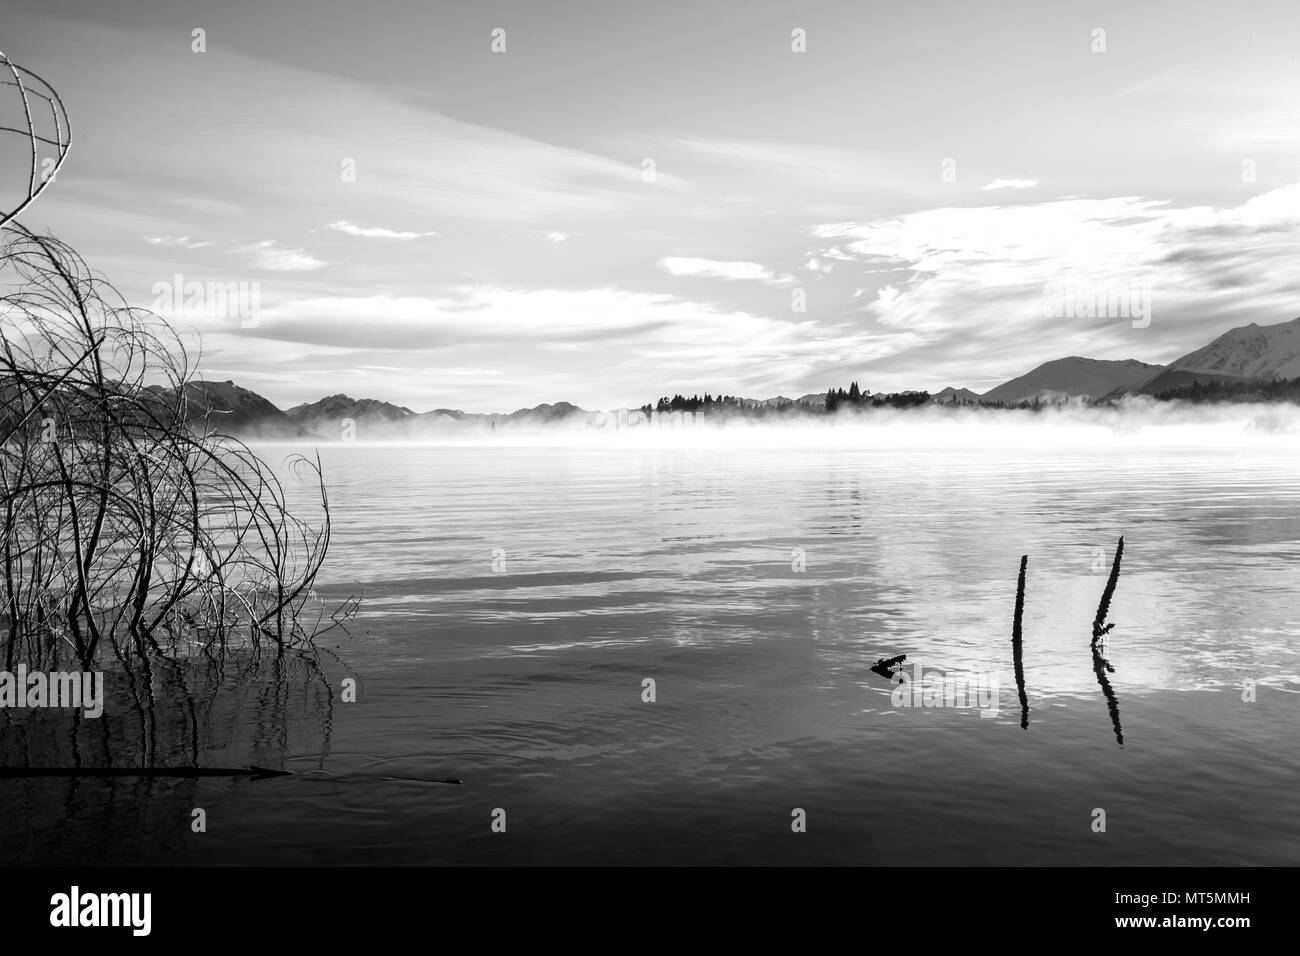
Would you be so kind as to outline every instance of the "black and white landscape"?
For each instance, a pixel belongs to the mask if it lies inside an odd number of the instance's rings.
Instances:
[[[1295,732],[1300,696],[1300,190],[1295,9],[1279,4],[716,2],[282,2],[7,0],[0,22],[0,474],[5,518],[0,546],[0,860],[9,867],[447,865],[1251,866],[1300,864]],[[57,928],[81,911],[68,886],[50,917]]]

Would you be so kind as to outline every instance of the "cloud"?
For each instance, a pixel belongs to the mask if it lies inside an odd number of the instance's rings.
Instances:
[[[661,268],[675,276],[699,276],[739,280],[774,281],[775,277],[771,270],[759,264],[750,262],[728,262],[697,258],[675,257],[663,257],[658,262]]]
[[[775,318],[744,311],[725,309],[672,296],[602,288],[579,290],[514,290],[490,288],[464,290],[459,296],[433,297],[374,295],[348,298],[316,297],[263,306],[260,323],[250,336],[331,348],[455,354],[456,363],[440,363],[441,367],[506,368],[512,360],[541,373],[549,367],[571,368],[580,375],[594,350],[607,357],[610,370],[625,367],[650,383],[670,369],[673,380],[688,379],[704,384],[716,380],[735,381],[761,368],[764,375],[788,383],[829,356],[882,356],[899,352],[918,340],[906,329],[884,335],[845,325],[822,325],[810,319]]]
[[[1009,189],[1020,190],[1033,188],[1039,185],[1039,181],[1032,179],[1000,179],[994,180],[980,188],[986,191]]]
[[[429,368],[429,373],[437,375],[474,377],[493,376],[499,376],[503,373],[499,370],[488,368],[458,367]]]
[[[187,236],[176,237],[172,236],[145,236],[145,241],[153,245],[186,249],[190,250],[204,248],[214,244],[209,241],[192,240]]]
[[[966,382],[978,367],[994,380],[1020,373],[1041,361],[1066,355],[1168,361],[1235,325],[1286,321],[1300,311],[1300,279],[1293,271],[1300,248],[1300,188],[1298,184],[1259,195],[1235,207],[1181,206],[1145,198],[1074,199],[1024,205],[934,209],[886,219],[816,226],[813,233],[855,256],[865,273],[885,269],[893,275],[866,308],[867,315],[885,328],[912,331],[925,343],[912,362]],[[1137,329],[1126,315],[1062,318],[1048,310],[1050,290],[1064,285],[1123,295],[1136,287],[1151,291],[1151,326]]]
[[[380,227],[362,227],[345,220],[340,220],[330,224],[327,228],[356,237],[390,239],[408,241],[423,237],[438,236],[437,232],[432,231],[422,232],[398,231]]]
[[[216,74],[196,70],[188,45],[170,47],[145,29],[68,22],[60,42],[47,44],[73,85],[81,86],[82,107],[77,116],[79,141],[96,143],[93,160],[77,174],[82,187],[97,175],[109,180],[113,190],[100,201],[120,214],[124,206],[161,215],[155,195],[175,182],[192,208],[134,231],[147,234],[287,234],[289,227],[305,231],[339,219],[366,231],[362,238],[398,238],[368,231],[374,227],[406,232],[390,223],[436,223],[448,235],[463,222],[478,228],[544,224],[601,216],[629,217],[656,210],[688,184],[672,170],[659,167],[652,184],[643,179],[642,158],[652,154],[603,147],[598,151],[560,137],[534,138],[511,131],[514,121],[471,121],[439,111],[451,101],[396,88],[372,77],[354,78],[347,69],[310,70],[239,53],[235,43],[207,55],[220,58],[221,102],[258,102],[258,109],[216,121],[204,111],[187,110]],[[184,157],[137,147],[148,135],[151,113],[170,116],[169,137],[184,145]],[[130,71],[105,69],[123,58],[134,64]],[[334,206],[334,186],[354,195]],[[149,109],[116,110],[121,103],[146,103]],[[266,144],[273,144],[274,162],[268,176]],[[352,169],[355,179],[341,179],[344,169]],[[322,220],[315,210],[332,209]],[[55,199],[67,190],[50,190]]]
[[[822,189],[851,190],[860,196],[863,190],[893,190],[902,183],[906,166],[897,157],[878,150],[853,149],[784,141],[725,139],[673,138],[661,142],[658,147],[667,154],[682,157],[684,161],[712,164],[725,168],[730,176],[755,176],[758,180],[783,184],[798,183]],[[733,191],[723,195],[723,201],[748,201],[750,197]]]
[[[561,232],[548,232],[545,237],[548,242],[555,243],[563,243],[569,238],[568,234]]]
[[[301,248],[279,248],[275,240],[265,240],[255,243],[239,247],[237,251],[246,254],[254,266],[263,270],[286,272],[316,270],[325,264]]]

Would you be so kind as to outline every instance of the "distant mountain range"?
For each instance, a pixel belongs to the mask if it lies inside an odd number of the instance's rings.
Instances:
[[[373,399],[356,400],[342,394],[336,394],[309,404],[301,404],[287,410],[286,415],[297,426],[308,432],[324,436],[340,434],[341,429],[340,422],[350,420],[363,427],[383,426],[390,427],[421,417],[409,408]]]
[[[1053,403],[1073,399],[1112,399],[1130,395],[1155,395],[1215,383],[1239,386],[1300,378],[1300,323],[1300,318],[1266,327],[1254,323],[1233,329],[1165,366],[1133,360],[1102,360],[1073,356],[1049,361],[980,395],[967,388],[945,388],[930,397],[933,403],[961,405]],[[421,413],[383,401],[336,394],[282,411],[262,396],[232,383],[197,381],[186,385],[188,401],[195,414],[208,414],[221,431],[261,438],[341,438],[349,428],[356,437],[373,436],[396,440],[429,433],[476,434],[558,424],[599,424],[602,414],[564,402],[519,409],[510,413],[474,413],[442,408]],[[796,398],[742,399],[744,407],[777,409],[788,406],[823,407],[826,393],[814,392]]]
[[[1116,391],[1138,387],[1161,371],[1164,367],[1134,360],[1097,360],[1073,356],[1048,362],[1025,374],[1000,385],[980,396],[981,402],[1013,405],[1035,400],[1050,401],[1084,396],[1098,398]]]
[[[1203,347],[1189,353],[1164,366],[1132,360],[1104,360],[1070,357],[1048,362],[979,396],[967,389],[945,389],[934,396],[934,401],[1016,404],[1058,401],[1073,398],[1108,399],[1131,395],[1157,395],[1214,382],[1237,385],[1300,378],[1300,317],[1284,323],[1262,326],[1255,323],[1230,330]]]
[[[191,381],[184,385],[188,417],[194,419],[206,416],[223,432],[238,435],[273,438],[290,437],[309,437],[309,433],[294,423],[290,416],[263,397],[230,381],[223,382]],[[152,386],[148,389],[170,404],[176,397],[176,389]]]
[[[956,404],[960,405],[971,404],[979,404],[982,396],[968,388],[960,388],[946,387],[932,396],[932,401],[939,404]]]

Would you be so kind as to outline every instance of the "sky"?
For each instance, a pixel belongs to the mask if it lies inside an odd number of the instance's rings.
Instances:
[[[674,392],[793,397],[854,381],[873,391],[967,386],[979,392],[1063,355],[1168,362],[1240,324],[1284,322],[1300,315],[1300,98],[1300,15],[1292,3],[790,2],[392,2],[388,0],[146,0],[111,4],[64,0],[6,0],[0,11],[0,51],[47,79],[62,95],[74,131],[67,161],[21,222],[69,242],[128,298],[202,338],[201,377],[235,381],[286,407],[340,392],[427,410],[502,411],[563,400],[589,408],[636,406]],[[1099,313],[1049,307],[1061,290],[1109,302]],[[25,187],[24,173],[9,159],[0,171],[0,205]],[[189,295],[194,283],[240,289],[246,299]],[[1142,322],[1116,303],[1140,293],[1150,305]]]

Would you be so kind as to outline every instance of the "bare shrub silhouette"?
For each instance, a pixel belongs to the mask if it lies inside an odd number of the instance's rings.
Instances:
[[[26,209],[54,179],[66,156],[70,145],[70,125],[62,101],[55,90],[37,74],[12,62],[4,53],[0,51],[0,131],[6,166],[15,161],[21,151],[26,170],[23,176],[6,175],[9,181],[0,184],[0,227]],[[14,189],[15,179],[21,183],[21,189]]]
[[[127,304],[106,279],[94,273],[68,245],[12,223],[0,231],[0,490],[0,559],[4,572],[3,625],[7,627],[6,662],[19,653],[28,663],[71,653],[85,667],[102,652],[172,655],[215,646],[288,647],[309,643],[325,613],[312,588],[331,536],[328,499],[317,460],[294,456],[287,465],[293,478],[312,483],[320,514],[310,523],[288,510],[285,489],[273,470],[243,443],[220,433],[210,412],[189,405],[191,370],[182,338],[160,317]]]

